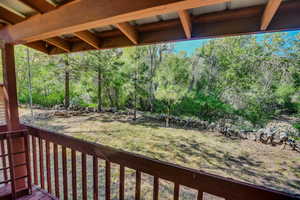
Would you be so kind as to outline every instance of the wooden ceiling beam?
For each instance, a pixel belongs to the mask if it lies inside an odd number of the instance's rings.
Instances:
[[[63,50],[66,52],[69,52],[67,53],[71,52],[71,44],[66,41],[65,42],[62,38],[56,37],[52,37],[54,38],[50,38],[43,40],[46,42]]]
[[[14,24],[19,23],[25,20],[26,18],[19,15],[10,11],[5,8],[0,6],[0,19],[1,19],[9,23],[10,24]],[[27,46],[31,48],[33,48],[44,53],[48,54],[49,52],[49,51],[46,46],[46,43],[42,41],[36,41],[34,42],[33,42],[25,44]],[[39,0],[37,0],[38,3]]]
[[[272,32],[290,30],[300,30],[300,21],[295,19],[300,19],[300,1],[293,1],[291,2],[282,3],[276,17],[273,20],[266,31],[261,31],[260,28],[261,18],[265,6],[257,6],[235,10],[229,10],[197,16],[193,18],[193,34],[191,39],[200,39],[221,37],[268,32]],[[180,20],[170,20],[161,22],[136,26],[135,28],[139,33],[139,45],[146,45],[164,42],[170,42],[186,40],[186,36],[182,30],[182,26]],[[123,47],[134,46],[134,44],[122,35],[121,31],[115,30],[103,32],[96,35],[101,38],[102,45],[100,49],[121,48]],[[74,41],[72,48],[72,52],[92,50],[91,46],[79,41]],[[64,51],[58,48],[53,48],[49,54],[56,54],[65,53]]]
[[[27,46],[31,48],[35,49],[44,53],[49,54],[49,48],[48,50],[46,42],[42,41],[38,41],[34,42],[25,44]]]
[[[180,10],[206,6],[227,2],[231,0],[190,0],[186,1],[178,0],[138,0],[140,1],[132,0],[110,0],[109,4],[105,1],[85,0],[83,1],[78,1],[64,5],[59,8],[47,13],[33,17],[25,21],[9,27],[4,28],[0,32],[0,38],[12,43],[25,43],[49,38],[60,35],[72,33],[97,27],[121,23],[152,16],[173,12],[177,12]],[[52,23],[45,23],[49,21]]]
[[[55,9],[56,7],[56,6],[50,3],[46,0],[18,0],[30,7],[36,11],[40,13],[45,13]]]
[[[262,30],[266,30],[271,22],[273,18],[280,6],[282,2],[282,0],[269,0],[266,7],[262,18],[261,29]]]
[[[35,10],[37,12],[42,14],[53,10],[57,8],[56,6],[52,4],[45,0],[18,0],[21,2]],[[82,31],[75,34],[73,34],[84,41],[89,41],[88,44],[89,44],[96,48],[99,48],[96,36],[92,36],[94,35],[88,31]],[[61,6],[68,3],[75,2],[75,0],[67,0],[66,2],[65,0]]]
[[[100,41],[95,34],[94,34],[89,31],[79,31],[81,32],[77,32],[73,33],[74,35],[83,41],[87,43],[96,49],[99,49],[100,47]]]
[[[127,22],[123,22],[125,23],[120,23],[115,25],[133,44],[138,44],[138,42],[139,38],[138,33],[133,26],[132,26]]]
[[[30,7],[36,11],[40,13],[45,13],[53,10],[57,8],[56,6],[52,4],[45,0],[18,0]],[[73,34],[85,42],[86,42],[97,49],[99,48],[99,42],[97,38],[91,32],[87,31],[83,31],[79,32]],[[62,3],[64,4],[57,6],[59,7],[63,5],[68,3],[75,2],[75,0],[67,0]]]
[[[37,12],[41,13],[45,13],[53,10],[59,7],[68,3],[74,2],[78,0],[67,0],[62,2],[62,4],[58,5],[57,6],[50,2],[46,0],[17,0],[19,1],[35,10]]]
[[[49,49],[47,48],[47,43],[56,47],[57,47],[63,50],[63,51],[70,52],[70,47],[71,45],[61,39],[56,37],[57,38],[52,38],[46,43],[45,41],[37,41],[25,44],[27,46],[47,54],[49,53]],[[29,7],[39,13],[43,13],[48,12],[55,9],[57,7],[45,0],[18,0]],[[6,9],[6,8],[0,6],[0,19],[2,19],[6,21],[11,24],[15,24],[23,21],[27,19],[26,18],[16,14],[11,11]],[[70,3],[72,0],[68,1],[63,3]],[[82,35],[88,35],[88,33],[82,33]],[[88,31],[83,31],[86,32]]]
[[[187,39],[190,39],[192,36],[192,23],[190,15],[187,10],[180,10],[178,13],[181,23]]]
[[[20,16],[22,15],[19,15],[1,6],[0,7],[0,19],[2,19],[11,24],[14,24],[19,23],[25,20],[27,18]]]

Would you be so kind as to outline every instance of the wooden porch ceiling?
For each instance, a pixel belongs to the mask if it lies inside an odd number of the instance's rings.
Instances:
[[[150,44],[164,42],[217,37],[265,32],[300,29],[300,4],[300,0],[265,0],[267,4],[248,6],[236,9],[228,9],[197,15],[192,14],[192,9],[200,8],[204,8],[226,4],[230,4],[233,0],[116,0],[64,0],[57,4],[50,3],[49,0],[15,0],[20,2],[36,14],[33,16],[26,16],[11,8],[0,5],[0,18],[4,27],[0,31],[0,38],[9,43],[16,44],[23,44],[48,54],[55,54],[75,52],[87,50],[111,48]],[[139,24],[134,21],[147,18],[163,16],[170,13],[176,13],[178,17],[167,20],[161,20],[154,22]],[[98,32],[94,29],[103,27],[110,27],[110,30]]]

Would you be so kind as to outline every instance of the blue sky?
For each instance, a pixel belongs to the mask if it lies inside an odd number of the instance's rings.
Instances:
[[[176,52],[185,51],[190,55],[194,52],[195,49],[201,46],[204,42],[208,40],[209,39],[203,39],[201,40],[193,40],[189,41],[177,42],[175,44],[175,50]],[[288,37],[293,37],[297,34],[300,33],[300,31],[291,31],[289,32],[288,33]],[[265,34],[258,34],[257,37],[258,38],[263,36]]]

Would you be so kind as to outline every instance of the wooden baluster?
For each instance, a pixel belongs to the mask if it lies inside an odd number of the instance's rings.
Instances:
[[[8,155],[10,171],[11,186],[12,198],[13,200],[16,199],[16,192],[15,177],[16,179],[15,175],[15,171],[14,162],[13,155],[14,157],[12,150],[12,142],[10,137],[12,136],[8,135],[7,143]]]
[[[72,192],[73,200],[77,200],[77,180],[76,165],[76,151],[74,150],[73,149],[71,155],[72,153]]]
[[[153,195],[153,200],[158,200],[159,194],[159,178],[155,176],[154,179]]]
[[[98,158],[95,156],[93,156],[93,191],[94,195],[93,198],[94,200],[98,200]]]
[[[83,200],[87,200],[87,174],[86,176],[87,171],[86,158],[86,154],[82,153],[82,162],[81,160],[82,164],[82,196]]]
[[[32,185],[31,168],[30,153],[29,136],[27,133],[24,137],[25,147],[26,160],[27,176],[27,182],[30,195],[32,192]]]
[[[50,152],[50,145],[48,141],[46,141],[46,164],[47,176],[47,180],[48,192],[51,193],[52,193],[52,189],[51,174],[51,167]]]
[[[68,182],[67,167],[67,156],[66,147],[63,146],[62,149],[62,158],[63,174],[63,186],[64,200],[68,200]]]
[[[3,172],[4,181],[7,181],[8,179],[8,175],[7,171],[6,167],[7,169],[6,157],[5,155],[6,153],[4,140],[1,140],[1,152],[2,158],[1,156],[2,161],[2,165],[4,169]]]
[[[105,181],[106,179],[105,183],[106,187],[105,185],[105,198],[106,200],[110,200],[110,193],[111,177],[111,165],[109,161],[106,161],[105,174],[105,178],[106,176]]]
[[[33,166],[33,170],[34,184],[37,185],[38,185],[38,177],[37,162],[37,150],[36,141],[36,137],[32,136],[32,150]]]
[[[119,193],[119,198],[120,200],[124,200],[124,190],[125,174],[125,167],[121,165],[120,166],[120,178]]]
[[[43,142],[41,138],[37,138],[39,139],[39,156],[40,172],[40,180],[41,188],[44,189],[45,189],[44,174],[44,157]]]
[[[174,186],[174,200],[179,200],[179,197],[180,187],[178,183],[175,183]]]
[[[198,189],[197,200],[203,200],[203,192],[199,190]]]
[[[135,196],[135,200],[140,200],[141,185],[141,172],[138,170],[136,170],[136,183]]]
[[[53,147],[54,161],[54,173],[55,189],[55,195],[58,199],[60,196],[60,192],[59,179],[58,158],[58,145],[56,144],[55,143]]]

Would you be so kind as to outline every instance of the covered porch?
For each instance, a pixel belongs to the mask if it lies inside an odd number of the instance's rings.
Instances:
[[[18,0],[16,4],[4,3],[0,10],[0,17],[3,21],[0,36],[2,43],[3,84],[0,89],[1,105],[1,117],[6,123],[0,127],[0,174],[0,199],[103,199],[110,200],[113,193],[118,193],[118,200],[128,199],[126,191],[132,192],[135,199],[144,199],[141,193],[142,188],[145,181],[142,177],[146,175],[150,177],[146,182],[152,186],[152,195],[154,200],[162,199],[161,194],[162,182],[167,181],[170,186],[168,199],[181,200],[181,192],[187,188],[195,194],[186,199],[218,199],[235,200],[260,199],[264,200],[289,199],[300,199],[298,196],[234,180],[127,152],[100,144],[92,143],[32,126],[21,124],[19,118],[14,55],[14,45],[23,44],[42,52],[50,55],[111,48],[195,39],[220,37],[245,34],[293,30],[300,29],[300,2],[296,0],[283,1],[279,0],[260,1],[218,0],[126,0],[96,1],[88,0],[60,1],[56,4],[43,0]],[[127,170],[131,170],[133,176],[127,176]]]

